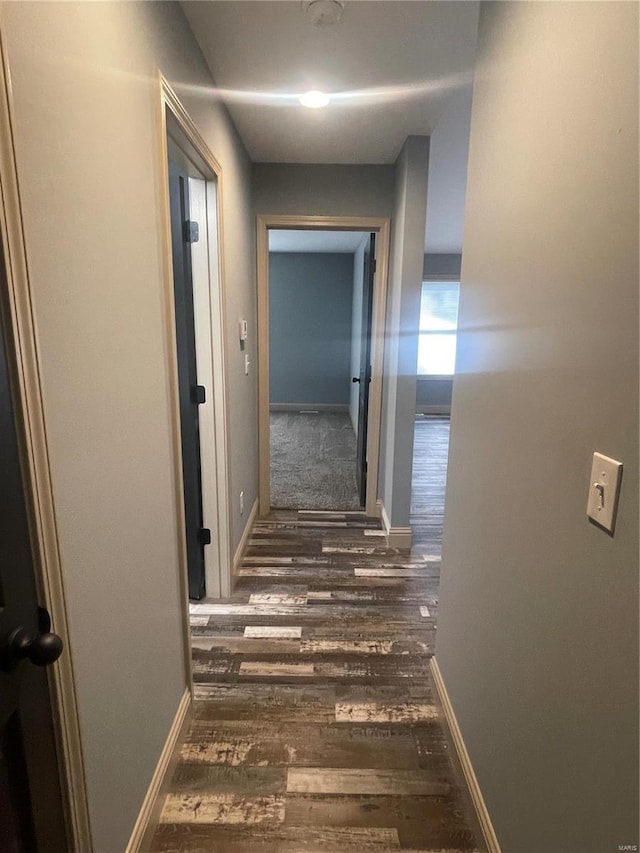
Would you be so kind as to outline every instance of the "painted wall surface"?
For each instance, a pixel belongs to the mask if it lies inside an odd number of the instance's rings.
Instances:
[[[427,252],[424,256],[423,267],[423,279],[443,277],[448,278],[459,278],[461,272],[462,258],[462,254],[432,253]]]
[[[350,253],[272,253],[269,257],[269,322],[270,342],[269,365],[270,381],[270,403],[335,404],[346,406],[349,402],[354,255]]]
[[[424,247],[429,150],[429,137],[412,136],[407,139],[396,164],[394,211],[392,222],[389,288],[387,303],[387,332],[383,384],[379,493],[392,527],[409,527],[416,389],[417,350]]]
[[[418,376],[417,380],[416,395],[416,411],[423,411],[427,412],[434,407],[443,410],[443,413],[451,408],[451,404],[453,387],[453,379],[425,379]]]
[[[351,216],[387,217],[391,215],[393,205],[395,172],[394,166],[374,165],[271,164],[253,164],[253,198],[255,214]]]
[[[453,397],[437,659],[504,853],[599,853],[638,843],[638,5],[625,3],[497,3],[483,4],[474,95],[461,295],[458,370]],[[588,522],[585,513],[594,450],[624,462],[618,525],[613,538]]]
[[[351,342],[350,363],[350,377],[359,376],[361,359],[362,309],[364,274],[364,256],[366,248],[370,241],[370,235],[365,235],[353,256],[353,285]],[[349,411],[352,424],[357,435],[360,386],[356,383],[351,382],[350,389]]]
[[[434,408],[450,411],[453,386],[453,379],[430,379],[417,375],[416,411],[428,411]],[[424,255],[423,272],[423,280],[431,279],[460,277],[462,257],[460,254],[434,253],[428,253]]]
[[[250,214],[250,163],[225,111],[212,98],[213,83],[178,5],[163,3],[44,3],[2,3],[3,39],[8,52],[13,87],[18,168],[41,359],[45,413],[82,736],[95,853],[124,850],[185,687],[178,562],[177,497],[174,490],[167,336],[163,283],[155,74],[159,68],[174,86],[223,168],[223,203],[229,331],[228,360],[233,492],[244,488],[248,507],[256,497],[256,374],[244,377],[236,333],[238,316],[250,320],[249,350],[255,350],[254,231]],[[239,540],[243,519],[234,515],[234,542]]]

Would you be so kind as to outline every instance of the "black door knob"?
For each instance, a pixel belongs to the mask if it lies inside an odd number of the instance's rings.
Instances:
[[[46,666],[56,661],[61,655],[63,648],[63,642],[57,634],[50,632],[33,634],[21,627],[13,631],[9,637],[4,650],[3,663],[5,667],[11,667],[21,660],[26,659],[38,666]]]
[[[360,377],[353,377],[352,379],[352,383],[360,383]]]

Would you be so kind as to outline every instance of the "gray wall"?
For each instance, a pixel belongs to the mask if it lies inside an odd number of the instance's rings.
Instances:
[[[412,136],[407,138],[396,164],[396,179],[391,241],[389,288],[387,304],[385,360],[384,365],[379,493],[392,527],[409,527],[416,389],[417,347],[424,247],[429,147],[429,137]]]
[[[428,379],[418,376],[417,381],[416,404],[416,411],[428,412],[436,410],[444,412],[450,411],[453,386],[453,379]],[[423,272],[423,279],[436,279],[441,276],[447,279],[460,276],[462,258],[460,254],[428,253],[424,255]]]
[[[443,379],[424,379],[419,376],[417,380],[416,395],[416,411],[426,413],[433,412],[437,409],[441,413],[445,414],[450,411],[453,388],[453,380],[445,378]]]
[[[226,113],[212,97],[213,83],[178,5],[164,3],[81,3],[3,3],[3,38],[12,72],[18,167],[41,362],[46,424],[80,719],[95,853],[124,850],[186,684],[178,574],[178,497],[174,490],[169,377],[159,209],[161,165],[158,161],[156,71],[159,67],[176,89],[223,168],[225,242],[229,340],[228,353],[232,490],[244,489],[248,507],[256,496],[256,374],[245,378],[236,334],[238,316],[250,319],[249,351],[255,351],[254,232],[250,215],[250,163]],[[244,525],[232,500],[235,543]]]
[[[454,387],[437,658],[504,853],[601,853],[638,842],[638,5],[625,3],[497,3],[483,4],[473,108],[462,283],[458,372]],[[625,464],[617,531],[612,539],[585,518],[592,452],[610,454]]]
[[[390,216],[392,212],[395,174],[394,166],[372,165],[273,164],[253,164],[253,193],[254,209],[257,214],[356,216]]]
[[[350,397],[350,368],[354,255],[349,253],[269,253],[270,344],[269,368],[270,378],[270,403],[333,404],[348,405]]]
[[[353,257],[353,289],[350,370],[351,377],[359,376],[361,359],[362,309],[364,274],[364,254],[370,240],[370,235],[366,234],[363,238]],[[349,407],[351,421],[357,435],[360,389],[360,385],[356,383],[351,383]]]
[[[424,255],[423,266],[423,277],[425,280],[429,278],[437,278],[441,276],[445,278],[459,278],[461,272],[462,258],[461,254],[430,253],[428,252]]]

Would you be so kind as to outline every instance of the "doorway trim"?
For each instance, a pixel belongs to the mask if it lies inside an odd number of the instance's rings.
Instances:
[[[188,685],[193,692],[189,618],[189,608],[180,417],[171,233],[169,187],[168,177],[167,110],[178,125],[182,138],[174,140],[202,172],[208,187],[214,180],[217,199],[217,224],[210,237],[217,237],[218,253],[217,272],[218,294],[211,293],[214,419],[216,439],[217,505],[220,593],[222,597],[230,596],[232,575],[231,554],[229,452],[228,437],[230,433],[225,345],[226,341],[226,304],[223,223],[223,177],[222,168],[166,78],[158,71],[158,157],[164,295],[169,387],[171,402],[171,435],[173,448],[174,492],[177,509],[177,529],[180,584],[183,604],[184,651]]]
[[[371,333],[371,380],[368,417],[367,458],[368,466],[365,511],[369,516],[377,515],[377,500],[382,400],[382,384],[390,237],[390,218],[368,217],[272,215],[260,214],[257,218],[257,285],[258,307],[258,399],[259,421],[259,515],[267,515],[270,507],[269,365],[269,230],[323,230],[375,232],[378,237]]]
[[[27,508],[33,548],[34,566],[39,598],[50,613],[56,633],[61,636],[66,651],[47,672],[54,720],[54,730],[69,841],[73,848],[91,853],[92,847],[83,755],[73,667],[73,651],[70,641],[59,545],[41,381],[40,356],[32,302],[30,277],[23,226],[21,199],[13,137],[13,100],[6,49],[0,33],[0,232],[6,279],[6,292],[2,294],[7,306],[7,321],[13,346],[16,404],[22,424],[20,439],[25,486],[29,498]]]

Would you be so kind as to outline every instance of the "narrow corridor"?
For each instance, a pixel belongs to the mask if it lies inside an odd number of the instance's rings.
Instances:
[[[387,548],[377,520],[360,515],[280,511],[256,522],[232,600],[191,605],[195,693],[194,716],[151,848],[157,853],[206,851],[280,853],[307,851],[467,851],[479,849],[434,699],[428,661],[434,650],[440,565],[438,553],[408,554]]]
[[[450,419],[448,415],[416,415],[414,430],[414,444],[412,474],[412,487],[410,520],[413,536],[413,553],[441,554],[442,541],[450,427]]]

